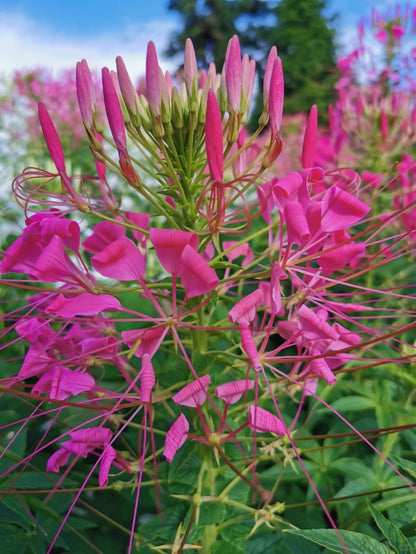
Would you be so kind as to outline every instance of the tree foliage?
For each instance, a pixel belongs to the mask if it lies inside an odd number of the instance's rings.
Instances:
[[[283,64],[285,75],[285,113],[292,113],[308,110],[313,103],[317,104],[321,112],[325,111],[332,98],[334,84],[336,79],[335,60],[335,32],[330,26],[323,13],[326,2],[322,0],[282,0],[271,11],[275,16],[275,23],[268,28],[264,28],[265,39],[270,44],[275,43]]]
[[[324,14],[326,0],[282,0],[277,3],[267,0],[170,0],[168,7],[182,16],[183,28],[173,36],[166,54],[172,58],[182,51],[187,37],[191,38],[202,67],[206,67],[210,62],[214,62],[218,69],[222,67],[228,39],[235,33],[239,34],[242,46],[251,53],[257,62],[260,83],[266,61],[265,54],[275,44],[283,63],[285,75],[285,112],[290,113],[309,110],[312,104],[317,103],[321,115],[326,113],[328,104],[332,101],[333,87],[336,79],[335,60],[335,34]],[[254,113],[253,119],[257,120],[258,114]]]

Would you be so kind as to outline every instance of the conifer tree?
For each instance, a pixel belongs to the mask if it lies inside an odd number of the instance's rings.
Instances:
[[[276,18],[275,23],[264,29],[267,44],[275,43],[282,61],[285,75],[285,113],[294,113],[309,110],[312,104],[317,104],[321,114],[326,113],[328,106],[332,99],[333,89],[336,77],[335,31],[329,26],[331,22],[323,15],[326,4],[325,0],[280,0],[276,7],[270,9]]]

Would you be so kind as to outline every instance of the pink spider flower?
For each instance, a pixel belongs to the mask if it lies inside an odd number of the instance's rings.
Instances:
[[[87,373],[76,372],[68,369],[62,366],[58,366],[42,375],[37,383],[32,387],[32,394],[47,394],[48,398],[52,399],[63,400],[75,395],[95,389],[95,381],[92,376]]]
[[[99,487],[104,488],[108,483],[108,475],[112,464],[116,465],[128,471],[129,467],[127,463],[116,451],[110,444],[112,433],[110,429],[98,427],[88,428],[75,431],[70,434],[71,439],[61,444],[61,448],[49,458],[46,469],[51,472],[58,473],[61,467],[67,463],[71,455],[86,457],[89,453],[93,453],[98,449],[102,449],[102,453],[100,456]]]

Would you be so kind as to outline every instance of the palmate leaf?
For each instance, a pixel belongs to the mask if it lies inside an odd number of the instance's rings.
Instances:
[[[393,550],[398,554],[401,554],[407,552],[411,553],[411,547],[409,542],[399,528],[390,521],[367,501],[367,505],[378,527],[388,541]]]
[[[398,456],[393,456],[393,454],[390,458],[392,462],[395,466],[399,466],[406,471],[415,479],[416,479],[416,463]]]
[[[391,554],[391,550],[375,539],[360,533],[340,530],[339,532],[348,549],[351,554]],[[285,530],[284,532],[296,535],[320,545],[332,551],[344,554],[345,550],[338,537],[334,529],[315,529],[311,530]]]

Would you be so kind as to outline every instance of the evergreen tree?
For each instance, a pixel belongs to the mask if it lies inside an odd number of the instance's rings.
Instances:
[[[277,3],[273,0],[169,0],[168,8],[181,14],[183,22],[183,29],[173,35],[166,54],[172,58],[183,51],[186,38],[190,37],[193,41],[198,61],[202,67],[207,67],[211,61],[216,64],[217,70],[221,70],[228,41],[233,34],[239,34],[241,44],[246,52],[256,59],[260,86],[255,110],[251,117],[250,128],[257,129],[257,121],[262,108],[262,77],[268,52],[275,44],[282,60],[285,77],[285,113],[308,112],[312,104],[317,104],[321,120],[325,120],[328,105],[332,101],[333,87],[337,77],[335,62],[335,32],[330,26],[323,12],[326,6],[326,0],[281,0]]]
[[[241,44],[250,50],[256,49],[257,37],[254,33],[244,33],[238,28],[237,19],[246,17],[253,18],[267,13],[267,2],[260,0],[170,0],[167,9],[181,13],[183,21],[183,29],[172,36],[171,41],[166,53],[169,57],[173,57],[183,52],[186,38],[190,37],[193,42],[198,62],[203,67],[207,67],[209,63],[214,62],[218,71],[221,71],[228,42],[234,34],[239,34]]]
[[[321,116],[327,114],[327,108],[333,98],[334,85],[337,78],[335,43],[335,31],[329,25],[333,20],[327,20],[323,13],[326,6],[326,0],[280,0],[278,4],[269,11],[276,17],[274,24],[259,30],[268,46],[275,44],[282,60],[285,78],[285,113],[308,112],[312,104],[317,104]]]

